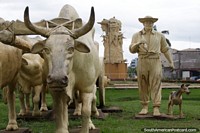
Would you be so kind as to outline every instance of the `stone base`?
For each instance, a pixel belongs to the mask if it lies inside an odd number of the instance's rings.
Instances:
[[[70,128],[69,133],[80,133],[80,128],[75,128],[77,129],[71,129]],[[89,130],[89,133],[100,133],[100,129],[96,128],[96,129]]]
[[[114,106],[110,107],[104,107],[100,110],[102,110],[102,112],[107,113],[121,113],[123,110],[118,107]]]
[[[103,113],[100,108],[99,110],[98,108],[99,116],[92,116],[93,118],[100,119],[105,119],[106,118],[108,114],[107,113]],[[76,119],[81,118],[81,116],[75,115],[73,115],[74,109],[69,109],[69,119]]]
[[[54,114],[52,110],[47,110],[49,111],[45,111],[41,112],[41,115],[39,116],[32,116],[32,112],[29,113],[23,116],[19,115],[17,115],[17,119],[22,119],[26,121],[37,120],[47,119],[50,120],[54,120],[55,118]]]
[[[19,129],[14,131],[0,130],[0,133],[32,133],[32,131],[27,128],[19,128]]]
[[[161,115],[159,116],[153,116],[153,114],[147,113],[149,114],[143,115],[136,114],[134,118],[137,119],[161,119],[159,120],[168,119],[184,119],[185,117],[174,116],[163,114],[165,113],[161,113]]]

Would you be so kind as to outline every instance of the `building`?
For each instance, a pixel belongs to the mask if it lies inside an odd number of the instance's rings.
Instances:
[[[163,68],[163,78],[166,79],[178,79],[189,80],[191,77],[198,76],[200,75],[200,48],[198,48],[194,49],[190,48],[183,50],[178,50],[170,48],[170,51],[172,54],[175,68],[173,72],[170,70],[168,61],[166,59],[162,53],[161,60]]]
[[[175,79],[176,78],[176,74],[173,70],[173,73],[170,67],[169,68],[169,63],[167,59],[165,57],[163,53],[162,52],[161,57],[162,69],[163,79]],[[178,50],[174,49],[171,48],[169,49],[172,56],[174,62],[174,53],[178,52],[176,51]]]
[[[193,48],[189,48],[184,50],[178,51],[177,52],[173,54],[174,58],[174,62],[176,74],[176,77],[179,79],[189,79],[191,77],[195,76],[199,76],[200,74],[200,48],[192,49]]]
[[[130,67],[132,68],[136,68],[138,63],[138,58],[135,58],[131,60]]]

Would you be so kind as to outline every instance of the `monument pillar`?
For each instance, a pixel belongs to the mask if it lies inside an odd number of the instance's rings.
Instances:
[[[123,35],[121,32],[121,22],[114,17],[108,20],[106,19],[104,19],[100,22],[97,23],[102,25],[101,26],[101,27],[104,33],[102,36],[103,37],[104,53],[105,75],[109,78],[112,79],[126,79],[127,77],[127,63],[124,62],[127,60],[124,60],[123,55],[123,50],[122,46],[123,42]]]

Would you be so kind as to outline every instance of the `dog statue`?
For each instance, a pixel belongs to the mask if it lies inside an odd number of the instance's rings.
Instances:
[[[169,115],[173,115],[173,105],[179,105],[179,115],[181,119],[183,117],[182,106],[182,95],[183,93],[190,94],[190,91],[188,87],[189,87],[189,84],[182,84],[180,88],[179,87],[178,91],[172,91],[170,95],[169,96],[168,109],[168,113]]]

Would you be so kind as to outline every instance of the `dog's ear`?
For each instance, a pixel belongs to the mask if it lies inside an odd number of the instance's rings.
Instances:
[[[186,85],[182,84],[181,87],[182,88]]]
[[[190,86],[190,84],[186,84],[186,87]]]

